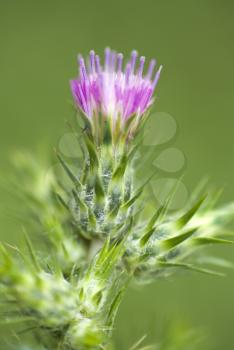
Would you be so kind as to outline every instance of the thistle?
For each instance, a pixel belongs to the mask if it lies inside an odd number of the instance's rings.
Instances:
[[[70,186],[62,186],[59,174],[52,172],[45,182],[44,177],[44,168],[31,157],[19,155],[15,158],[18,169],[15,192],[22,195],[28,205],[27,216],[33,219],[27,230],[41,232],[40,255],[35,250],[27,233],[25,239],[28,254],[23,253],[17,248],[2,244],[0,262],[0,286],[2,294],[12,309],[4,321],[11,322],[21,322],[28,324],[39,348],[45,350],[72,350],[109,349],[116,315],[126,289],[133,282],[147,283],[183,270],[189,270],[212,274],[218,273],[203,264],[223,265],[228,263],[218,259],[195,254],[200,248],[210,244],[228,244],[233,242],[216,236],[232,218],[234,210],[234,204],[230,204],[220,209],[214,209],[214,195],[194,195],[195,201],[181,211],[172,214],[169,209],[174,193],[170,194],[164,204],[158,207],[155,202],[155,210],[149,215],[142,213],[141,203],[145,203],[144,191],[151,176],[144,182],[139,184],[136,178],[135,163],[135,154],[141,139],[141,132],[149,115],[149,111],[154,99],[153,94],[160,76],[161,68],[155,70],[155,60],[150,61],[147,72],[144,72],[145,57],[141,57],[137,61],[137,54],[134,50],[128,63],[123,64],[123,56],[106,48],[104,66],[101,65],[99,57],[91,50],[87,67],[83,58],[79,56],[79,77],[71,82],[71,88],[78,116],[78,124],[73,131],[76,135],[82,152],[82,159],[73,160],[80,169],[75,173],[71,162],[65,158],[57,151],[57,157],[62,169],[70,181]],[[18,256],[13,257],[8,250],[12,249]]]
[[[137,52],[133,51],[129,61],[123,69],[123,55],[114,52],[107,48],[105,52],[105,60],[104,67],[101,66],[99,57],[91,50],[87,70],[83,58],[79,56],[79,78],[71,81],[71,88],[75,103],[83,115],[85,126],[85,131],[82,136],[82,149],[84,150],[85,166],[82,172],[79,176],[79,180],[75,179],[76,184],[72,192],[73,197],[69,202],[69,207],[76,221],[80,231],[84,236],[97,237],[104,239],[111,233],[112,237],[116,236],[130,214],[133,207],[134,172],[132,168],[132,161],[134,150],[132,142],[147,116],[147,112],[153,101],[153,93],[160,75],[161,66],[151,81],[155,63],[154,59],[150,63],[147,74],[143,76],[145,57],[140,57],[138,66],[136,69],[137,57]],[[66,169],[66,164],[60,159],[62,166]]]
[[[136,69],[137,57],[137,52],[133,51],[129,62],[123,68],[123,56],[121,53],[117,54],[108,48],[105,51],[105,60],[104,67],[101,66],[99,56],[95,55],[94,51],[90,51],[90,57],[87,70],[83,57],[79,55],[79,78],[71,81],[71,89],[76,104],[91,123],[93,128],[93,136],[98,137],[103,125],[97,119],[108,122],[113,136],[120,137],[130,120],[134,119],[136,125],[153,102],[153,93],[160,77],[161,65],[152,80],[152,76],[156,62],[155,60],[151,60],[147,74],[143,76],[145,57],[140,57],[138,66]]]

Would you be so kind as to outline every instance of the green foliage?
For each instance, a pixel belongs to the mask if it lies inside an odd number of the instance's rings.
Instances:
[[[21,322],[32,328],[31,332],[35,338],[40,350],[66,350],[109,349],[116,315],[125,291],[129,284],[134,282],[147,283],[178,273],[182,270],[188,270],[211,274],[220,272],[215,270],[217,266],[225,266],[229,264],[214,257],[205,263],[205,259],[196,259],[197,256],[207,258],[207,253],[202,253],[201,248],[211,244],[229,244],[233,242],[220,235],[233,216],[234,203],[219,209],[213,208],[213,196],[202,196],[194,200],[188,208],[176,213],[170,213],[169,206],[174,193],[170,194],[164,205],[157,207],[151,216],[139,215],[140,205],[144,200],[144,191],[150,178],[141,185],[136,182],[134,157],[136,146],[130,137],[137,128],[135,119],[131,117],[125,130],[110,131],[113,126],[106,124],[101,129],[99,121],[91,125],[85,119],[86,127],[77,133],[83,156],[81,160],[75,159],[74,162],[79,164],[79,170],[75,171],[72,163],[57,152],[57,158],[70,183],[66,185],[62,184],[60,171],[57,173],[50,169],[45,177],[46,167],[28,155],[19,154],[14,158],[17,167],[16,178],[11,187],[14,192],[29,205],[27,211],[22,214],[25,225],[29,234],[25,234],[25,243],[26,253],[21,252],[16,248],[2,243],[0,255],[0,289],[6,303],[10,305],[9,315],[2,321],[9,322]],[[32,229],[40,235],[40,245],[35,249],[32,241]],[[174,341],[173,346],[164,342],[158,349],[177,349]],[[121,127],[116,120],[116,128]]]

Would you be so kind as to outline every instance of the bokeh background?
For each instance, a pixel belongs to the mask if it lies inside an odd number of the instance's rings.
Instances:
[[[234,197],[234,164],[233,160],[234,148],[234,48],[233,44],[234,30],[234,2],[230,0],[177,0],[173,1],[157,0],[102,0],[92,1],[70,0],[0,0],[0,159],[1,173],[6,175],[11,171],[9,167],[9,155],[14,149],[25,148],[35,153],[39,145],[45,145],[52,150],[65,130],[65,121],[73,115],[68,80],[77,75],[76,58],[78,51],[87,54],[92,47],[101,53],[106,44],[126,54],[133,48],[148,57],[155,57],[164,67],[162,76],[158,89],[156,111],[167,112],[177,121],[178,129],[174,144],[186,155],[186,165],[184,182],[190,192],[204,175],[209,175],[212,183],[216,186],[225,186],[221,202],[231,201]],[[225,278],[201,276],[196,274],[183,276],[167,281],[160,281],[145,288],[134,288],[129,291],[121,308],[115,332],[115,339],[119,349],[126,349],[144,334],[148,335],[147,342],[157,341],[163,332],[163,326],[177,319],[182,325],[187,324],[193,329],[202,328],[207,336],[211,350],[234,349],[234,298],[234,274],[231,270]],[[21,229],[18,221],[12,219],[6,208],[11,206],[11,198],[2,188],[0,192],[1,224],[1,240],[15,241]],[[234,260],[234,249],[226,248],[220,254]],[[209,349],[205,339],[200,349]]]

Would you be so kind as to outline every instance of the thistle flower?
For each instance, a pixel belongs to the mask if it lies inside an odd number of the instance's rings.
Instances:
[[[103,119],[111,118],[112,129],[117,127],[118,123],[123,125],[134,115],[137,119],[143,116],[152,104],[154,99],[153,94],[159,79],[162,66],[154,73],[156,62],[155,60],[151,60],[146,74],[143,74],[145,62],[145,57],[141,56],[137,65],[137,51],[132,51],[131,57],[124,67],[123,62],[123,55],[107,48],[105,49],[105,61],[102,67],[99,56],[92,50],[90,53],[89,61],[87,67],[81,54],[78,58],[79,70],[79,76],[76,80],[71,80],[71,88],[74,99],[77,106],[91,122],[100,114]]]
[[[227,266],[227,262],[212,258],[208,261],[189,261],[196,249],[211,244],[232,244],[233,242],[217,235],[233,216],[234,204],[216,210],[212,208],[216,197],[199,196],[194,204],[173,215],[168,212],[170,202],[174,196],[172,192],[163,205],[159,207],[155,204],[153,212],[142,212],[142,203],[147,204],[144,195],[144,189],[151,177],[144,183],[138,186],[135,175],[134,150],[138,148],[129,141],[131,135],[136,135],[147,116],[147,112],[153,101],[153,93],[159,79],[161,66],[153,77],[155,61],[151,61],[147,73],[143,75],[145,58],[141,57],[136,69],[137,53],[133,51],[129,62],[122,68],[123,56],[106,48],[104,68],[99,59],[92,50],[87,70],[83,58],[79,57],[80,78],[71,82],[73,97],[87,127],[77,132],[83,156],[80,170],[75,173],[70,161],[58,154],[58,159],[65,173],[71,181],[71,185],[62,185],[59,174],[52,172],[48,182],[43,180],[43,169],[35,162],[30,162],[28,158],[15,159],[22,176],[17,176],[16,192],[23,191],[30,209],[27,216],[33,218],[38,223],[32,227],[36,232],[39,226],[44,243],[41,256],[35,252],[30,239],[26,237],[27,256],[14,247],[0,244],[0,292],[10,307],[7,313],[10,322],[23,322],[29,326],[34,326],[32,331],[40,349],[81,350],[95,350],[108,349],[118,309],[125,291],[132,279],[144,283],[164,277],[183,269],[208,273],[214,271],[203,267],[205,263],[210,265]],[[13,258],[9,252],[9,248],[19,256]]]

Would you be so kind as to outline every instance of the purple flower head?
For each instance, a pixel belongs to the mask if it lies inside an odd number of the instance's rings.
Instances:
[[[144,74],[145,57],[142,56],[138,59],[137,51],[132,51],[130,59],[124,66],[123,61],[123,55],[107,48],[106,47],[104,65],[101,65],[99,56],[92,50],[90,54],[88,63],[86,65],[82,55],[78,56],[79,70],[79,77],[71,81],[71,88],[75,103],[90,120],[96,115],[100,114],[105,117],[110,117],[114,120],[120,117],[123,123],[132,115],[142,116],[153,101],[153,93],[158,82],[162,66],[154,73],[154,69],[156,64],[156,60],[151,60],[147,72]]]

